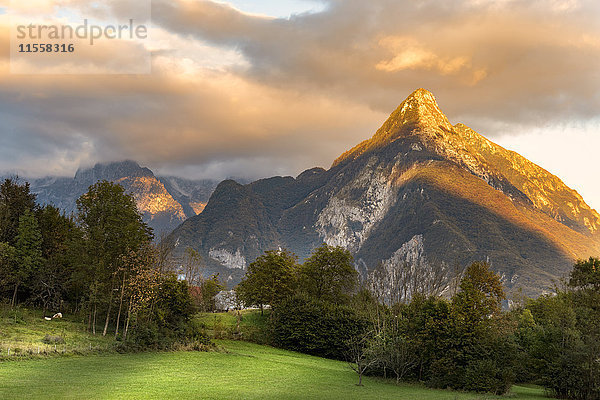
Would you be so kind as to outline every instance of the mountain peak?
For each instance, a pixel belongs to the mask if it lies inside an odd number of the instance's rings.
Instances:
[[[426,102],[431,102],[437,104],[435,97],[429,90],[422,88],[418,88],[420,89],[417,89],[409,95],[406,99],[407,100],[413,99],[417,101]]]
[[[140,166],[137,162],[131,160],[103,163],[98,163],[90,168],[79,168],[75,175],[75,181],[94,181],[105,179],[115,181],[124,177],[143,177],[154,176],[151,170]]]
[[[387,126],[391,128],[408,124],[412,125],[416,125],[422,128],[431,128],[436,129],[441,127],[452,131],[452,126],[447,118],[440,109],[437,103],[435,96],[427,90],[422,88],[416,90],[407,97],[391,115],[382,128]]]
[[[416,129],[420,132],[432,130],[438,132],[442,131],[453,132],[453,127],[438,105],[435,96],[428,90],[421,88],[411,93],[396,109],[385,122],[377,131],[373,137],[361,143],[357,146],[341,155],[338,159],[334,160],[334,166],[347,159],[352,159],[371,149],[387,145],[392,142],[401,137],[409,135]]]

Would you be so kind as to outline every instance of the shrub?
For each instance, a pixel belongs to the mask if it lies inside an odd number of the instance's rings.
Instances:
[[[272,331],[274,344],[283,348],[328,358],[343,359],[346,348],[345,343],[353,336],[359,335],[367,327],[367,322],[352,307],[332,304],[310,298],[304,295],[295,295],[285,301],[273,311],[273,318],[270,325]]]

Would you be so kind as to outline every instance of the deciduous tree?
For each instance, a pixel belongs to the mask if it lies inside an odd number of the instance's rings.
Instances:
[[[15,248],[16,250],[17,262],[12,273],[14,284],[14,291],[11,304],[15,305],[19,286],[25,283],[38,273],[44,261],[42,257],[42,238],[37,221],[32,211],[27,209],[19,219],[19,225]]]
[[[357,272],[353,265],[353,257],[349,251],[341,247],[335,247],[324,244],[318,247],[300,268],[300,288],[313,297],[324,301],[335,302],[345,302],[355,290],[357,286]]]
[[[91,296],[94,310],[97,306],[97,301],[102,300],[107,306],[103,335],[106,335],[110,319],[113,302],[113,295],[120,285],[121,280],[117,278],[122,258],[131,252],[135,251],[152,239],[152,231],[143,221],[132,196],[126,194],[120,185],[105,181],[100,181],[93,185],[77,200],[78,216],[84,234],[84,250],[86,254],[88,268],[90,268],[91,286],[94,291],[98,288],[98,295]]]
[[[275,307],[294,292],[296,286],[297,266],[297,258],[294,254],[284,250],[272,250],[266,252],[249,265],[246,275],[236,290],[241,300],[248,306],[258,306],[262,309],[264,305],[269,305]]]

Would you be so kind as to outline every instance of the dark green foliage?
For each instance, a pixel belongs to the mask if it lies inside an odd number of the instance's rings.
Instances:
[[[468,267],[460,284],[460,291],[452,298],[449,317],[446,321],[443,333],[435,336],[437,350],[431,363],[430,378],[431,386],[502,394],[509,390],[514,378],[513,367],[517,351],[513,338],[511,326],[501,313],[501,300],[505,298],[499,276],[492,271],[487,263],[475,262]]]
[[[491,316],[497,316],[501,310],[501,301],[505,299],[504,289],[499,276],[492,271],[489,263],[479,262],[473,262],[466,270],[459,286],[460,290],[452,299],[454,310],[461,315],[467,324],[471,324],[474,329],[489,320]]]
[[[515,340],[518,347],[518,352],[514,370],[516,383],[525,383],[536,382],[540,379],[537,370],[537,364],[530,355],[532,349],[536,342],[536,339],[539,329],[530,310],[519,307],[511,312],[510,315],[516,323]]]
[[[156,313],[159,325],[172,329],[188,321],[195,311],[187,282],[178,280],[174,274],[169,274],[162,278],[158,291],[159,295],[155,306],[157,310]]]
[[[362,333],[367,328],[367,319],[357,313],[356,309],[348,306],[334,304],[311,298],[305,295],[297,295],[284,301],[274,312],[271,326],[274,344],[283,348],[328,358],[343,359],[344,353],[347,349],[345,344],[349,339]]]
[[[36,214],[42,237],[42,255],[44,260],[43,265],[33,277],[32,290],[32,301],[43,306],[44,310],[49,309],[60,310],[61,301],[69,296],[69,291],[74,292],[73,280],[74,268],[77,263],[77,255],[76,242],[82,235],[72,219],[65,216],[55,207],[47,205],[38,210]]]
[[[4,242],[15,246],[18,232],[20,217],[28,210],[33,211],[36,206],[34,194],[30,193],[29,183],[19,184],[18,179],[5,179],[0,186],[0,242]]]
[[[241,283],[237,286],[237,292],[240,300],[248,306],[258,306],[269,305],[275,308],[288,297],[292,295],[296,287],[297,271],[296,256],[284,250],[277,251],[268,251],[256,259],[249,267],[245,277]]]
[[[202,327],[191,322],[195,309],[187,282],[178,280],[176,274],[167,274],[160,277],[152,308],[141,310],[136,316],[136,320],[133,331],[128,340],[129,347],[137,349],[145,349],[149,348],[160,349],[167,349],[176,344],[185,344],[192,343],[208,345],[210,342]]]
[[[120,185],[105,181],[99,181],[77,200],[78,218],[82,232],[82,239],[81,243],[82,253],[79,259],[78,271],[85,273],[79,277],[83,280],[83,286],[89,288],[86,293],[89,316],[95,315],[99,307],[105,314],[105,319],[103,335],[107,334],[108,326],[112,317],[111,312],[115,298],[114,293],[119,290],[119,274],[124,280],[128,269],[124,259],[132,253],[136,252],[152,240],[152,231],[143,221],[132,196],[126,194]],[[92,323],[94,331],[96,323]]]
[[[16,264],[17,262],[17,258],[16,249],[8,243],[0,242],[0,292],[5,296],[2,296],[9,299],[13,292],[14,282],[13,275],[17,268]]]
[[[353,264],[353,257],[349,251],[341,247],[335,247],[324,244],[313,251],[312,255],[303,264],[300,269],[300,279],[299,281],[300,289],[304,291],[312,298],[328,302],[346,302],[354,291],[357,285],[357,272]]]
[[[29,187],[7,180],[0,187],[0,219],[4,224],[0,228],[7,242],[0,242],[0,296],[11,301],[14,307],[20,300],[43,308],[44,315],[49,308],[52,312],[87,313],[85,319],[91,332],[95,335],[99,323],[104,324],[103,335],[114,328],[114,337],[125,342],[122,346],[138,349],[153,348],[169,348],[176,344],[190,345],[192,349],[205,346],[207,339],[201,328],[191,323],[191,316],[195,310],[187,282],[181,281],[158,265],[158,252],[151,243],[152,232],[143,221],[133,198],[125,193],[121,186],[105,181],[93,185],[77,200],[79,225],[52,206],[37,207],[34,202],[35,197],[29,194]],[[204,289],[208,297],[219,288],[217,280],[211,278]],[[9,230],[13,216],[19,216],[16,232]],[[46,337],[46,342],[54,340]]]
[[[42,236],[42,254],[45,259],[49,259],[53,257],[64,257],[70,246],[72,241],[79,236],[79,230],[72,218],[63,215],[59,209],[51,205],[47,205],[37,210],[36,216]]]
[[[18,290],[21,285],[26,285],[28,289],[31,287],[33,278],[39,271],[42,266],[44,261],[42,257],[42,237],[35,217],[32,211],[28,209],[23,213],[19,219],[19,223],[18,232],[15,245],[16,255],[16,262],[9,276],[14,286],[14,290],[11,304],[14,305],[16,301]]]
[[[570,278],[568,283],[570,287],[577,289],[588,289],[600,294],[600,259],[591,257],[587,260],[579,260],[575,265],[573,270],[570,275]]]
[[[77,200],[78,216],[87,244],[87,251],[94,261],[108,270],[109,272],[117,267],[119,258],[152,239],[151,229],[144,223],[132,196],[125,194],[124,190],[120,185],[105,181],[100,181],[90,187],[88,191]]]
[[[31,276],[41,263],[40,242],[40,232],[33,214],[36,207],[35,200],[35,195],[31,194],[28,183],[21,184],[15,179],[6,179],[0,186],[0,241],[1,245],[0,252],[0,292],[4,292],[10,299],[12,306],[18,301],[19,290],[26,293]]]
[[[405,305],[401,305],[392,315],[400,315],[406,321],[405,326],[405,335],[410,338],[414,346],[419,357],[415,366],[412,377],[419,380],[427,381],[432,379],[431,366],[437,358],[443,355],[443,349],[445,345],[444,338],[451,337],[451,307],[449,302],[441,298],[435,297],[430,297],[426,298],[418,296],[414,298],[411,302]]]
[[[505,297],[499,277],[491,271],[486,263],[474,263],[468,267],[460,284],[460,290],[450,301],[437,297],[415,296],[409,303],[391,306],[378,305],[369,312],[375,331],[373,340],[374,354],[380,361],[377,368],[378,373],[391,372],[398,379],[417,379],[435,387],[503,394],[509,389],[514,379],[513,371],[517,352],[511,320],[501,312],[500,301]]]
[[[600,399],[600,335],[600,287],[597,279],[599,261],[593,257],[586,261],[578,261],[569,278],[569,291],[564,292],[560,291],[556,296],[544,296],[528,302],[527,309],[532,314],[533,322],[526,334],[525,349],[529,363],[535,367],[535,371],[540,383],[560,398],[595,400]]]

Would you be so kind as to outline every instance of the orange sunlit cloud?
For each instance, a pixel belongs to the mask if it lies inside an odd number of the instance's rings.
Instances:
[[[255,177],[276,174],[294,174],[316,165],[327,167],[336,156],[373,133],[391,111],[414,89],[422,86],[432,91],[453,123],[463,122],[492,139],[516,137],[534,128],[545,127],[556,138],[565,124],[580,124],[593,131],[600,106],[600,44],[599,3],[581,0],[495,1],[477,0],[416,2],[384,0],[329,0],[322,12],[302,14],[283,19],[248,14],[222,3],[198,0],[156,0],[152,2],[153,27],[147,50],[152,51],[152,75],[14,75],[9,73],[9,16],[0,14],[0,97],[5,147],[0,150],[0,170],[15,170],[30,176],[51,173],[72,174],[80,163],[132,158],[155,169],[221,178],[228,175]],[[63,0],[81,15],[126,17],[131,10],[114,0],[101,13],[84,0]],[[116,51],[135,60],[135,52],[124,46],[98,46],[82,56],[100,66]],[[56,2],[40,0],[43,7]]]

